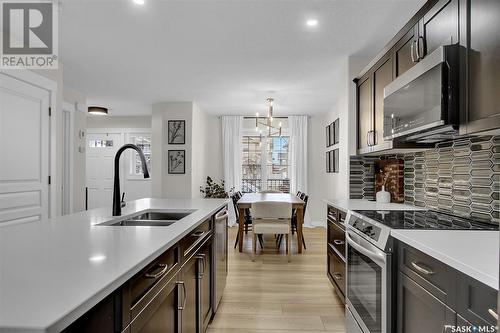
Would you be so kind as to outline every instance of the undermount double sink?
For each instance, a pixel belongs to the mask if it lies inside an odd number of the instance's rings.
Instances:
[[[169,226],[173,224],[179,220],[189,215],[196,210],[184,210],[182,211],[153,211],[142,213],[132,217],[127,218],[118,222],[106,223],[98,224],[104,226]]]

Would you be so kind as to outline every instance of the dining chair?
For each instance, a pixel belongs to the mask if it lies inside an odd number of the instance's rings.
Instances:
[[[291,220],[291,230],[292,236],[297,230],[297,213],[296,209],[293,209]],[[308,203],[308,195],[305,195],[303,199],[304,203],[303,214],[303,218],[304,218]],[[276,240],[277,246],[280,247],[282,239],[282,235],[279,235]],[[304,236],[304,233],[302,233],[302,240],[301,240],[305,250],[306,249],[307,249]]]
[[[269,189],[270,190],[265,190],[258,192],[260,193],[264,193],[262,194],[269,193],[282,193],[281,191],[277,190]]]
[[[291,259],[290,252],[290,239],[289,235],[291,230],[291,220],[292,204],[284,202],[271,202],[268,201],[264,202],[259,202],[253,203],[251,210],[253,221],[252,233],[253,233],[252,261],[255,261],[256,251],[256,236],[259,234],[275,234],[285,235],[286,239],[286,252],[289,263]]]
[[[297,192],[296,196],[300,198],[300,197],[302,193],[301,191],[297,191]]]
[[[239,211],[237,205],[238,200],[241,198],[242,194],[237,192],[232,196],[231,197],[233,204],[234,209],[237,223],[239,223]],[[245,218],[244,223],[246,234],[248,231],[248,229],[252,227],[252,218],[249,212],[249,209],[245,209]],[[263,242],[262,235],[258,236],[260,246],[263,250]],[[236,248],[238,244],[239,240],[239,232],[237,232],[236,240],[235,241],[234,248]],[[247,213],[248,210],[248,215]]]

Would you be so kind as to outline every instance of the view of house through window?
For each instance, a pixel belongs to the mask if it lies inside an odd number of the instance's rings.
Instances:
[[[285,193],[289,193],[290,186],[288,158],[289,136],[275,136],[269,137],[261,136],[243,136],[243,151],[242,155],[243,159],[242,168],[242,192],[248,193],[251,192],[258,192],[264,190],[278,190]]]

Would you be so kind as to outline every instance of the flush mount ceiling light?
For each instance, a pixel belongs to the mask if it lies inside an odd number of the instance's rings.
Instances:
[[[138,5],[143,5],[145,4],[145,0],[133,0],[134,3]]]
[[[90,106],[89,108],[88,106],[88,113],[94,115],[108,115],[108,109],[103,107],[94,106]]]
[[[317,19],[309,19],[306,21],[306,25],[309,27],[316,27],[318,24],[319,23]]]

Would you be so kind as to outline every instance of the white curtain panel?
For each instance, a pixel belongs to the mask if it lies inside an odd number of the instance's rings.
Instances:
[[[308,143],[308,116],[289,116],[288,119],[290,138],[289,145],[289,168],[291,183],[291,193],[295,194],[299,190],[307,194],[308,192],[308,183],[307,179],[308,171],[308,153],[307,149]],[[312,226],[311,220],[308,213],[307,209],[304,221],[304,226]]]
[[[235,192],[241,190],[242,175],[242,171],[241,167],[242,163],[242,136],[243,116],[222,116],[222,127],[223,161],[223,168],[225,185],[225,189],[229,192],[233,187]],[[232,202],[229,204],[229,225],[231,226],[236,223],[236,217]]]

